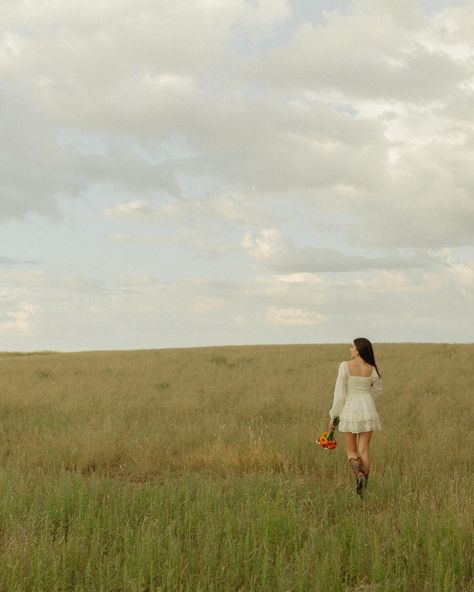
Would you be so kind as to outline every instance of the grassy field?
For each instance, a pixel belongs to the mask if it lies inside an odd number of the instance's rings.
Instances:
[[[372,437],[372,470],[368,490],[362,502],[353,492],[351,474],[341,445],[334,451],[322,451],[314,441],[326,427],[339,362],[349,357],[349,344],[223,347],[121,352],[0,354],[0,591],[251,591],[466,592],[474,590],[472,563],[473,421],[474,345],[424,344],[376,344],[377,362],[384,376],[384,393],[377,403],[384,430]]]

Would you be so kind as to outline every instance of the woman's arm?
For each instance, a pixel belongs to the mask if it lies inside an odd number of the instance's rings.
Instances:
[[[374,398],[378,398],[382,393],[382,380],[375,371],[375,375],[372,378],[370,389],[371,393]]]
[[[333,404],[331,409],[329,413],[331,420],[338,416],[343,408],[346,396],[347,384],[347,366],[346,362],[342,362],[339,366],[338,374],[335,386],[334,393]]]

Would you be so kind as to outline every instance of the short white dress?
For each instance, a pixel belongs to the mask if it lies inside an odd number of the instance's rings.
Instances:
[[[372,431],[380,431],[382,428],[375,404],[374,399],[380,396],[382,392],[382,380],[374,367],[370,377],[350,376],[348,364],[345,360],[340,364],[334,392],[333,405],[329,413],[331,420],[339,415],[340,421],[338,427],[339,431],[357,433]]]

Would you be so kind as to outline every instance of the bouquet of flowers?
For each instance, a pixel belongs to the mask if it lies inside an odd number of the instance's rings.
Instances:
[[[325,449],[332,450],[337,447],[337,441],[334,436],[334,430],[328,432],[326,431],[321,434],[318,439],[317,442],[321,447]],[[332,423],[335,426],[337,426],[339,422],[339,417],[335,417]]]

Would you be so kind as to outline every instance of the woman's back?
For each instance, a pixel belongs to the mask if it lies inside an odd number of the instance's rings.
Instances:
[[[349,364],[347,364],[347,384],[346,397],[350,397],[352,395],[368,395],[372,400],[372,390],[371,392],[374,376],[378,375],[376,373],[375,368],[372,368],[371,375],[367,376],[350,374],[352,373],[349,369]]]
[[[350,376],[363,377],[370,378],[373,374],[375,368],[369,364],[364,362],[356,362],[355,360],[351,360],[346,362],[347,363],[348,371]]]

